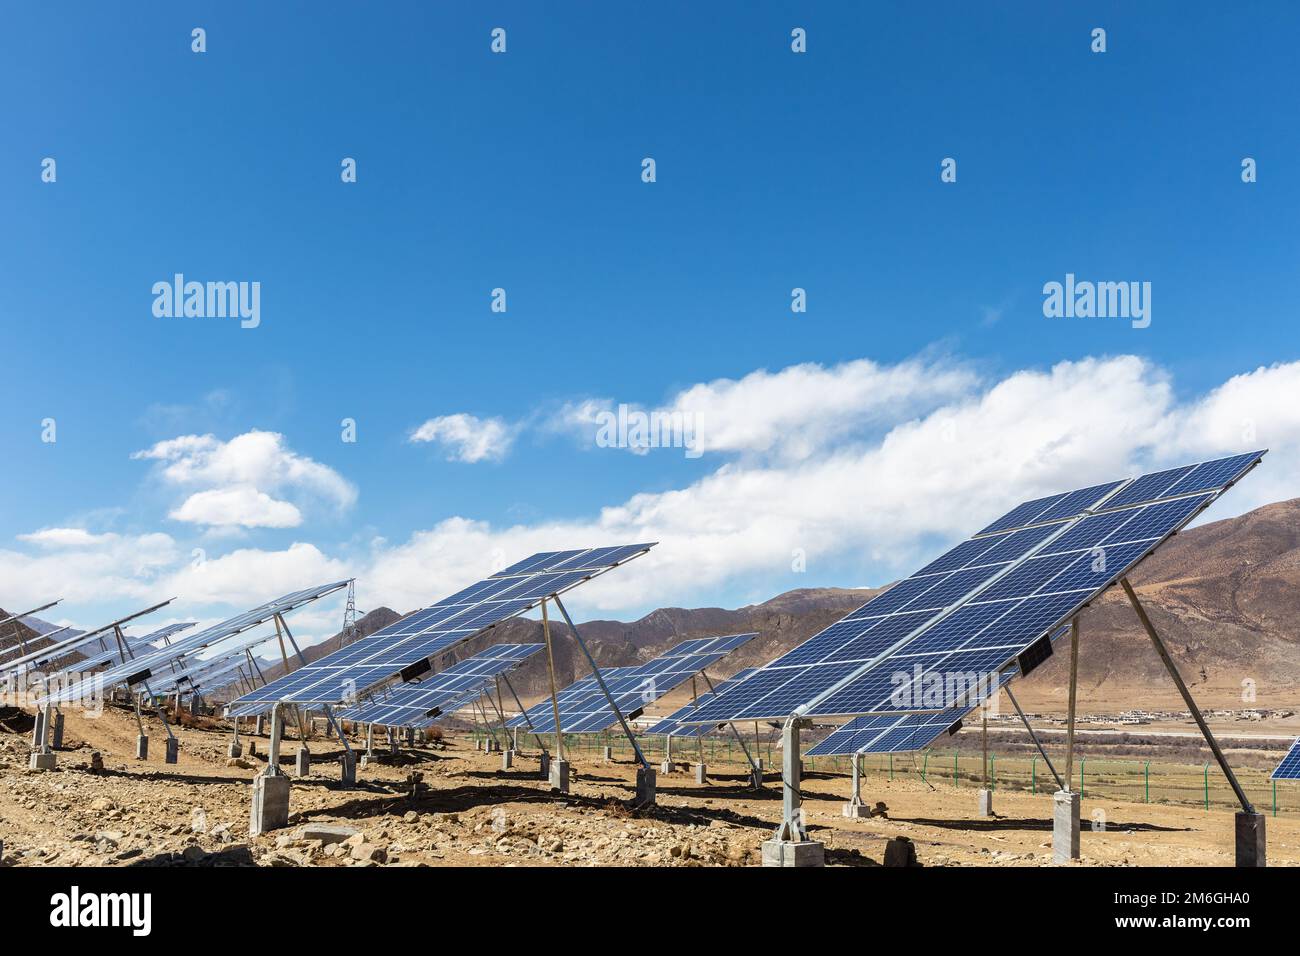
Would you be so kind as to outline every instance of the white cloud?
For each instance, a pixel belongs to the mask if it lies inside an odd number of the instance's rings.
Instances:
[[[718,379],[684,388],[663,405],[646,411],[684,424],[692,433],[696,451],[772,455],[798,461],[838,442],[863,439],[890,425],[924,413],[970,393],[978,385],[978,376],[969,368],[944,360],[913,360],[889,366],[863,359],[828,367],[808,362],[775,371],[757,370],[739,379]],[[614,411],[614,401],[607,399],[588,399],[565,405],[549,424],[552,430],[577,431],[590,443],[596,434],[600,416]]]
[[[239,486],[194,493],[168,515],[174,520],[214,526],[232,526],[276,528],[292,528],[302,523],[302,515],[298,508],[288,502],[278,501],[250,486]]]
[[[446,450],[448,459],[468,463],[502,460],[509,451],[516,437],[518,429],[499,418],[481,419],[469,414],[458,413],[429,419],[412,432],[409,440],[414,443],[437,443]]]
[[[57,528],[18,536],[20,540],[38,547],[37,552],[0,549],[0,580],[5,582],[5,600],[15,605],[32,606],[61,597],[65,602],[61,609],[72,609],[76,604],[118,600],[134,601],[142,605],[160,600],[160,579],[179,558],[179,549],[171,537],[160,532],[138,535],[95,534],[81,528]],[[80,627],[104,622],[81,620]]]
[[[198,488],[169,515],[175,520],[217,527],[297,527],[303,520],[301,509],[295,504],[272,495],[289,495],[301,500],[322,501],[341,511],[352,506],[357,498],[356,488],[331,468],[289,449],[280,433],[253,430],[225,442],[212,435],[186,435],[156,443],[151,448],[133,453],[132,458],[162,462],[159,473],[165,482],[184,489]]]

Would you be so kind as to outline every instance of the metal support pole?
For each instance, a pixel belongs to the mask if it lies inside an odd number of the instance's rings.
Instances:
[[[556,684],[552,642],[549,627],[549,620],[546,600],[544,598],[541,604],[543,628],[543,634],[547,652],[548,670],[553,711],[556,759],[560,761],[564,760],[563,740]]]
[[[1059,774],[1055,769],[1043,746],[1034,732],[1018,702],[1007,685],[1003,689],[1011,701],[1037,749],[1044,760],[1056,781],[1059,789],[1066,789]]]
[[[1163,642],[1160,638],[1126,576],[1120,582],[1138,617],[1191,713],[1221,769],[1235,793],[1244,811],[1249,814],[1256,814],[1255,810],[1238,781],[1179,673]]]
[[[988,791],[988,748],[987,725],[987,715],[982,716],[981,734],[982,752],[982,788]]]
[[[1071,621],[1070,639],[1071,643],[1069,697],[1068,701],[1067,750],[1064,790],[1068,792],[1072,789],[1072,779],[1076,714],[1078,650],[1079,630],[1077,618]]]
[[[330,706],[325,705],[323,709],[328,722],[339,738],[347,755],[352,757],[352,751],[342,728],[334,717]]]
[[[792,716],[784,724],[782,734],[782,753],[783,819],[776,832],[776,840],[790,842],[807,842],[808,836],[801,809],[800,778],[800,731],[803,720]]]
[[[741,747],[752,770],[757,774],[759,768],[757,763],[751,754],[742,737],[733,723],[728,723],[728,727]],[[716,696],[717,691],[706,673],[701,673],[711,693]],[[756,739],[756,748],[758,736],[757,729],[759,725],[755,721]],[[756,778],[756,783],[761,784],[761,778]]]
[[[527,712],[519,698],[509,679],[508,675],[503,674],[502,678],[509,689],[529,730],[535,738],[543,754],[548,754],[547,750],[541,736],[536,733],[534,726]]]
[[[645,771],[651,772],[652,768],[640,748],[628,724],[609,691],[600,671],[566,609],[557,595],[554,600],[588,662],[605,698],[620,724],[635,753],[637,760]]]
[[[267,768],[265,772],[267,776],[280,776],[281,772],[278,766],[283,725],[283,718],[281,712],[281,704],[277,702],[273,704],[271,712],[271,732]]]

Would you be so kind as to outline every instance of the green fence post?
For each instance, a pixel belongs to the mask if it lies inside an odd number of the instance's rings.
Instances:
[[[989,771],[990,791],[996,791],[996,755],[991,753],[989,760]]]
[[[1031,762],[1031,793],[1036,795],[1036,765],[1038,757],[1034,755]]]
[[[929,752],[928,751],[924,754],[923,761],[923,765],[921,774],[923,783],[927,782],[926,778],[927,776]]]
[[[892,782],[894,778],[893,753],[889,753],[889,780]]]
[[[1203,770],[1204,776],[1204,796],[1205,810],[1208,811],[1210,807],[1209,798],[1209,763],[1205,762]]]
[[[1272,797],[1273,809],[1272,816],[1276,819],[1277,813],[1277,779],[1272,779]]]
[[[954,787],[958,787],[958,751],[954,750],[954,775],[953,777]]]
[[[1083,757],[1080,761],[1080,797],[1082,798],[1084,794],[1084,776],[1087,757]]]
[[[1146,760],[1144,768],[1144,802],[1149,804],[1150,800],[1150,789],[1149,785],[1150,779],[1150,761]]]

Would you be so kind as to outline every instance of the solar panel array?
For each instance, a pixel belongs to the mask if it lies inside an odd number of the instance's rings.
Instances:
[[[79,647],[113,631],[117,627],[154,612],[170,604],[173,598],[89,631],[81,632],[32,651],[18,658],[12,659],[0,666],[0,672],[8,672],[33,666],[39,666],[62,657]],[[39,637],[47,640],[70,628],[64,627]]]
[[[129,652],[133,653],[144,648],[152,649],[151,645],[182,631],[196,626],[197,622],[181,622],[168,625],[151,633],[137,637],[126,637],[125,643]],[[118,647],[115,639],[103,638],[104,642],[107,646],[69,666],[68,670],[85,672],[120,657],[121,651]]]
[[[222,622],[189,635],[167,646],[117,664],[102,672],[72,684],[50,697],[50,702],[55,704],[96,694],[93,685],[101,683],[105,689],[135,678],[134,683],[148,680],[154,667],[162,667],[169,661],[207,647],[269,621],[277,614],[283,614],[346,587],[349,581],[339,581],[291,593]]]
[[[668,735],[691,738],[703,736],[716,729],[713,725],[684,723],[700,706],[728,688],[737,685],[756,672],[759,668],[744,668],[717,684],[713,690],[703,694],[683,707],[662,719],[643,733],[650,735]]]
[[[804,752],[809,756],[846,755],[860,753],[897,753],[924,749],[939,737],[945,734],[981,703],[976,701],[972,703],[961,703],[936,713],[890,714],[865,715],[855,718],[837,729],[821,741]],[[998,675],[993,683],[999,688],[1012,680],[1017,673],[1014,668]]]
[[[694,721],[781,720],[798,711],[802,716],[828,717],[922,708],[908,701],[933,673],[985,674],[998,671],[1046,634],[1050,633],[1191,519],[1260,460],[1263,450],[1050,496],[1023,503],[964,542],[754,674],[740,686],[718,695],[695,714]]]
[[[634,666],[602,669],[601,675],[620,712],[628,718],[755,637],[756,632],[736,635],[688,640],[648,662]],[[562,731],[566,733],[591,733],[603,731],[616,724],[617,720],[594,675],[589,675],[557,693]],[[555,731],[554,710],[551,699],[547,699],[507,722],[507,727],[527,727],[537,733]]]
[[[1271,775],[1271,779],[1300,779],[1300,739],[1296,739],[1289,751]]]
[[[433,721],[440,713],[449,712],[463,699],[475,695],[491,683],[496,676],[509,670],[544,648],[542,643],[497,645],[432,675],[422,678],[419,683],[403,683],[381,692],[376,698],[335,712],[335,716],[341,720],[401,727],[418,726],[426,720]]]
[[[236,703],[257,702],[280,702],[332,704],[353,701],[370,689],[493,626],[539,605],[542,600],[574,587],[648,551],[652,544],[631,545],[536,554],[431,606],[418,611],[373,634],[282,677],[239,699]]]

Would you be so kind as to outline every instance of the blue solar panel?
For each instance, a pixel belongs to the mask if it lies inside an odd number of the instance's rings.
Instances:
[[[741,683],[755,672],[758,668],[744,668],[717,684],[713,690],[703,694],[680,709],[665,717],[645,731],[645,735],[668,735],[688,737],[701,737],[717,729],[710,725],[682,723],[699,708],[698,707],[729,687],[733,687]]]
[[[1297,739],[1283,759],[1271,775],[1271,779],[1300,779],[1300,739]]]
[[[920,673],[996,671],[1044,635],[1053,631],[1207,506],[1230,484],[1256,463],[1262,452],[1179,469],[1146,484],[1141,500],[1113,513],[1114,503],[1139,481],[1110,483],[1027,502],[918,572],[763,668],[742,685],[719,695],[700,708],[694,719],[716,724],[736,720],[781,720],[797,710],[802,716],[827,717],[874,713],[919,681],[908,673],[920,667]],[[1093,508],[1106,508],[1106,514],[1090,515]]]
[[[450,666],[438,673],[421,678],[418,683],[401,683],[380,691],[373,699],[335,712],[338,719],[363,723],[372,723],[389,726],[415,726],[428,718],[432,721],[438,717],[430,711],[451,712],[455,703],[479,691],[490,684],[496,676],[506,672],[542,649],[543,643],[498,645]]]
[[[750,633],[713,638],[688,640],[648,662],[634,666],[601,670],[601,675],[620,712],[626,717],[641,710],[757,635]],[[558,692],[556,698],[560,711],[560,725],[564,733],[590,733],[602,731],[616,724],[617,719],[593,674]],[[548,698],[507,722],[507,727],[526,727],[538,733],[555,731],[553,702]]]
[[[413,665],[444,652],[475,635],[539,604],[545,598],[561,593],[650,549],[652,543],[536,554],[429,607],[413,613],[387,627],[240,698],[235,704],[254,701],[332,704],[355,701],[367,691],[387,681]]]

